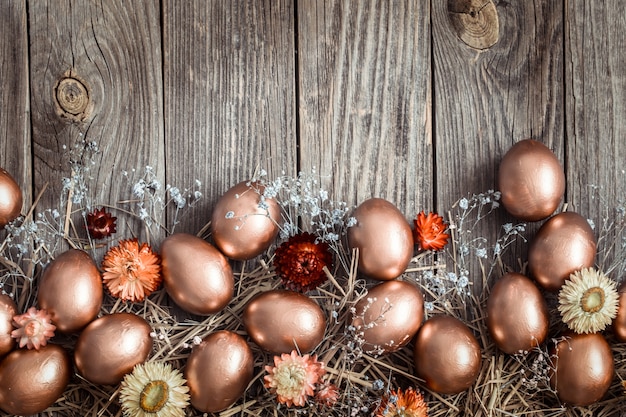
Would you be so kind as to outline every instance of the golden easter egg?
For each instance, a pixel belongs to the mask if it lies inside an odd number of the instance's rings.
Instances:
[[[4,228],[7,224],[19,216],[21,212],[23,201],[23,197],[22,192],[19,186],[12,176],[4,169],[0,168],[0,229]]]
[[[13,322],[13,317],[18,314],[17,311],[17,307],[15,302],[12,298],[5,294],[0,294],[0,357],[10,352],[14,347],[16,343],[15,339],[11,337],[11,333],[14,329]]]

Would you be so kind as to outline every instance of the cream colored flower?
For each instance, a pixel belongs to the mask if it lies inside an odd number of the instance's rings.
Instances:
[[[617,314],[618,300],[617,284],[601,272],[591,268],[585,268],[572,274],[562,287],[558,296],[559,302],[558,309],[561,314],[563,321],[571,329],[577,333],[594,333],[602,330],[611,323]]]
[[[314,395],[315,388],[321,377],[325,372],[323,363],[317,361],[317,356],[310,357],[308,354],[301,356],[294,350],[290,354],[284,353],[280,356],[274,356],[275,367],[267,366],[265,368],[268,373],[264,378],[265,386],[278,396],[276,400],[289,406],[304,406],[308,397]]]
[[[171,365],[160,362],[150,362],[136,365],[132,373],[128,374],[121,383],[120,399],[125,416],[130,417],[185,417],[185,408],[189,405],[189,388],[185,385],[186,381],[178,370],[172,369]]]
[[[34,307],[30,307],[25,314],[13,316],[13,323],[16,328],[11,333],[11,337],[18,340],[20,348],[25,346],[29,349],[34,349],[38,350],[41,347],[46,345],[48,340],[53,337],[56,326],[52,324],[50,314],[45,310],[38,310]]]

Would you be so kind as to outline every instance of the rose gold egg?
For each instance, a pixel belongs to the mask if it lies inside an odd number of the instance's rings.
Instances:
[[[97,317],[103,300],[103,290],[101,276],[91,257],[84,250],[70,249],[60,255],[47,266],[42,275],[39,286],[38,299],[39,308],[47,310],[58,332],[65,333],[75,332],[80,330]]]
[[[190,391],[191,403],[198,411],[213,413],[221,411],[229,407],[239,399],[252,379],[254,371],[254,357],[251,349],[244,338],[233,332],[223,330],[207,335],[199,345],[195,346],[187,362],[185,370],[185,378]]]
[[[544,223],[534,237],[529,247],[528,264],[530,273],[540,286],[549,291],[558,291],[570,274],[580,269],[593,266],[596,253],[596,240],[592,229],[586,219],[574,212],[563,212],[554,216]]]
[[[537,287],[529,278],[517,273],[507,273],[495,283],[492,289],[487,302],[487,327],[498,348],[504,352],[510,354],[526,351],[544,342],[547,336],[549,328],[549,313],[546,301]]]
[[[19,216],[22,208],[23,200],[22,192],[18,184],[6,170],[0,168],[0,229]]]
[[[188,312],[199,315],[207,315],[221,311],[232,299],[234,291],[234,278],[231,267],[227,259],[214,246],[203,240],[190,234],[178,233],[167,237],[161,244],[162,270],[164,281],[164,286],[168,294],[180,308]]]
[[[618,307],[616,318],[614,320],[612,325],[614,334],[617,340],[621,342],[626,342],[626,280],[620,286],[618,292],[619,292]]]
[[[142,317],[129,313],[114,313],[99,318],[89,324],[82,332],[75,346],[74,360],[78,371],[85,379],[95,384],[114,385],[120,382],[127,373],[131,372],[135,365],[145,362],[151,351],[153,343],[151,336],[151,327]]]
[[[353,216],[356,220],[356,224],[348,229],[348,244],[351,249],[358,248],[359,252],[359,270],[369,277],[380,280],[391,280],[401,275],[406,269],[413,255],[414,243],[411,228],[405,217],[392,203],[380,198],[373,198],[363,202],[355,209]]]
[[[458,319],[445,315],[438,315],[427,320],[422,326],[417,335],[414,348],[414,359],[417,376],[424,380],[429,389],[442,394],[454,394],[468,389],[475,381],[480,371],[481,365],[481,354],[480,347],[476,339],[468,327]]]
[[[271,290],[260,294],[247,303],[244,309],[242,318],[245,329],[252,340],[264,350],[274,353],[288,353],[295,349],[304,354],[314,349],[323,339],[326,326],[326,320],[323,312],[316,302],[304,294],[293,291],[283,290]]]
[[[527,139],[518,142],[510,148],[501,161],[498,176],[498,185],[501,192],[501,201],[506,210],[516,218],[527,221],[537,221],[546,218],[554,212],[563,198],[565,187],[565,178],[564,171],[557,157],[550,149],[540,142],[531,139]]]
[[[557,354],[555,369],[550,378],[550,383],[553,389],[556,389],[557,395],[561,401],[568,405],[577,406],[585,406],[590,405],[603,398],[611,385],[614,372],[614,361],[611,349],[603,335],[599,333],[587,334],[578,334],[572,333],[567,335],[567,340],[559,341],[553,353]]]
[[[0,356],[5,355],[13,349],[15,345],[15,339],[11,337],[11,333],[14,329],[13,322],[13,318],[17,313],[17,307],[15,302],[12,298],[5,294],[0,294]]]
[[[355,313],[352,324],[359,332],[363,332],[362,337],[365,342],[362,348],[366,351],[374,351],[378,353],[387,353],[394,352],[407,344],[417,332],[422,323],[424,314],[423,307],[423,295],[416,286],[404,281],[393,280],[384,282],[370,289],[365,297],[360,300],[355,307]]]
[[[269,198],[261,198],[264,190],[264,186],[256,182],[243,181],[230,188],[218,201],[212,213],[211,228],[212,234],[215,244],[227,257],[237,260],[245,260],[253,258],[267,249],[276,239],[281,221],[281,210],[276,200]]]
[[[30,415],[42,412],[53,404],[63,393],[69,382],[72,369],[69,356],[63,348],[54,344],[48,344],[38,350],[32,349],[18,349],[13,351],[0,362],[0,408],[6,412],[15,415]]]

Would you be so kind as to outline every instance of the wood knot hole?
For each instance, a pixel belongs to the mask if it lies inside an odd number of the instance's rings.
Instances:
[[[55,95],[57,103],[64,116],[74,119],[84,120],[86,118],[88,109],[89,109],[90,99],[87,87],[79,80],[73,77],[65,77],[58,82],[55,88]]]
[[[494,45],[499,40],[499,21],[496,7],[492,0],[448,0],[448,14],[453,27],[456,32],[458,37],[467,45],[475,49],[484,50]]]

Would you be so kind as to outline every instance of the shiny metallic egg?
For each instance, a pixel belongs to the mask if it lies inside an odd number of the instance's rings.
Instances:
[[[549,313],[547,304],[542,294],[533,282],[523,275],[516,273],[507,273],[497,281],[491,290],[487,303],[487,328],[497,347],[505,353],[512,354],[527,351],[543,343],[547,336],[549,328]]]
[[[502,204],[512,216],[525,221],[536,221],[544,219],[551,215],[557,208],[563,197],[565,189],[565,176],[564,171],[557,157],[550,149],[540,142],[531,139],[527,139],[518,142],[509,149],[500,163],[498,175],[498,187],[502,194],[501,199]]]
[[[482,361],[480,346],[469,328],[461,321],[451,316],[439,315],[426,320],[418,332],[416,337],[414,349],[414,360],[417,376],[425,381],[428,388],[438,393],[445,394],[456,394],[469,388],[475,381],[480,371]]]
[[[23,203],[23,197],[22,192],[19,186],[12,176],[4,169],[0,168],[0,229],[16,218],[20,215]]]
[[[75,346],[74,359],[78,372],[87,380],[95,384],[110,385],[118,384],[126,374],[132,371],[135,365],[145,362],[151,352],[153,341],[150,335],[151,327],[142,317],[129,313],[113,313],[99,318],[89,324],[82,332]]]
[[[252,341],[265,350],[276,354],[288,353],[297,348],[303,354],[311,351],[323,340],[326,326],[326,319],[322,310],[315,301],[302,293],[286,290],[271,290],[262,293],[250,300],[244,309],[242,319],[245,328]]]
[[[76,249],[70,249],[57,256],[45,269],[40,280],[38,296],[38,303],[41,309],[46,309],[58,331],[62,333],[70,333],[79,331],[97,317],[103,300],[103,287],[100,272],[91,257],[86,252]]]
[[[243,260],[252,259],[267,249],[275,240],[279,231],[281,222],[281,209],[275,199],[262,197],[264,186],[256,182],[243,181],[237,184],[227,191],[217,202],[212,214],[211,225],[212,236],[217,248],[229,258],[237,260]]]
[[[188,312],[199,315],[207,315],[221,311],[232,299],[234,292],[234,278],[231,267],[226,257],[211,244],[193,235],[182,233],[176,233],[166,238],[161,244],[162,271],[164,282],[164,286],[168,294],[180,308]]]
[[[213,413],[221,411],[231,406],[241,397],[252,379],[254,372],[254,355],[248,344],[242,336],[230,331],[223,330],[212,333],[205,337],[199,345],[195,346],[188,359],[185,371],[185,378],[190,391],[191,403],[198,411]]]
[[[18,314],[17,311],[17,307],[15,302],[12,298],[5,294],[0,294],[0,357],[10,352],[14,347],[16,343],[15,339],[11,337],[11,333],[14,329],[13,322],[13,317]]]
[[[528,265],[530,274],[540,286],[549,291],[558,291],[572,273],[580,269],[593,266],[596,254],[596,239],[591,227],[585,218],[574,212],[562,212],[552,217],[542,225],[530,243],[528,255]]]
[[[399,209],[391,203],[381,198],[371,198],[360,204],[351,215],[356,219],[356,224],[348,229],[347,237],[350,249],[359,249],[358,267],[362,273],[371,278],[384,281],[396,278],[405,271],[413,255],[414,245],[413,236],[409,223]]]
[[[372,288],[355,306],[355,312],[352,323],[357,332],[362,332],[362,337],[364,341],[363,350],[368,351],[374,351],[378,353],[387,353],[394,352],[409,343],[417,332],[422,323],[424,315],[422,293],[415,285],[404,281],[393,280],[381,283]]]

